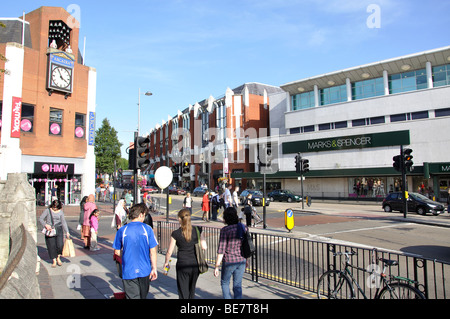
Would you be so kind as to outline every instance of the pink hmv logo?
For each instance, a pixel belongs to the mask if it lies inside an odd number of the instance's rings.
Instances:
[[[70,165],[60,164],[43,164],[41,167],[41,168],[43,172],[56,172],[67,173],[68,171],[68,166]]]

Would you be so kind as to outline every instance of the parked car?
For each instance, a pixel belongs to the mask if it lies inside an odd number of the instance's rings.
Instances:
[[[208,188],[202,187],[201,186],[196,188],[195,188],[193,192],[192,193],[193,196],[202,196],[206,193],[207,189]],[[212,191],[213,190],[209,190],[210,194]]]
[[[158,188],[157,188],[154,186],[144,186],[143,188],[142,186],[141,193],[146,192],[153,194],[153,193],[157,193],[159,192]]]
[[[180,188],[176,186],[169,186],[169,194],[181,195],[185,195],[186,193],[186,191],[185,190]]]
[[[438,215],[444,212],[444,205],[434,201],[418,193],[409,192],[407,202],[408,212],[415,212],[421,215],[425,215],[427,213],[431,213],[434,215]],[[395,192],[389,194],[383,201],[382,206],[385,212],[398,211],[404,211],[403,196],[403,192]]]
[[[294,202],[292,201],[300,202],[302,199],[301,195],[295,194],[289,190],[273,190],[272,192],[268,193],[268,196],[272,202],[276,200],[281,201]]]
[[[252,195],[252,205],[255,206],[262,206],[263,193],[262,192],[258,190],[246,189],[240,193],[239,198],[240,203],[243,204],[245,199],[248,195],[250,192]],[[265,200],[265,206],[269,206],[270,202],[270,199],[267,197]]]

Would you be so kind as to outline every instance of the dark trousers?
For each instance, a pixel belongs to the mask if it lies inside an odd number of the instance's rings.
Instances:
[[[146,299],[149,290],[150,282],[149,276],[144,276],[146,277],[140,277],[133,279],[125,280],[124,278],[123,283],[124,291],[127,299]]]
[[[45,236],[45,240],[49,256],[52,260],[57,258],[58,256],[62,254],[62,252],[64,244],[64,236],[62,227],[56,227],[57,233],[57,235],[53,237],[49,237]]]
[[[219,207],[214,205],[212,207],[212,214],[211,219],[215,221],[217,220],[218,212]]]
[[[177,267],[176,274],[177,272],[177,284],[179,299],[195,299],[195,294],[196,284],[199,276],[199,272],[198,265],[194,267]]]

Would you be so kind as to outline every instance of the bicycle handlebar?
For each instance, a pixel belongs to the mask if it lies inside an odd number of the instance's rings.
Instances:
[[[344,255],[346,256],[357,255],[357,252],[353,250],[352,249],[349,253],[349,251],[341,252],[336,252],[335,250],[331,250],[331,252],[332,252],[334,256]]]

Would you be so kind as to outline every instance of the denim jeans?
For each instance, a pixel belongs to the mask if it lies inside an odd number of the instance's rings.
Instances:
[[[234,299],[242,299],[242,279],[245,271],[246,263],[245,261],[240,263],[223,263],[222,267],[221,280],[221,286],[224,299],[232,299],[230,289],[230,281],[232,275],[233,277],[233,291]]]

